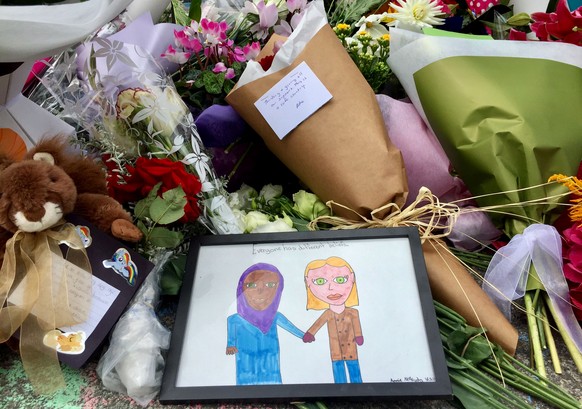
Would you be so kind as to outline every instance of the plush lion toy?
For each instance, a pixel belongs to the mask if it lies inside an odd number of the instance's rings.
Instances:
[[[0,260],[3,256],[6,242],[18,230],[26,232],[39,232],[50,228],[63,220],[64,216],[70,213],[75,213],[102,230],[121,240],[135,242],[142,238],[142,232],[132,223],[130,214],[124,209],[120,203],[108,195],[104,168],[91,159],[69,149],[66,137],[58,136],[42,140],[19,161],[15,161],[0,155]]]

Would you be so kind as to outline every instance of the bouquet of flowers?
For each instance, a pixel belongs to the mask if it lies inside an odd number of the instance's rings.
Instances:
[[[582,148],[578,136],[581,130],[574,118],[581,107],[579,98],[574,97],[565,104],[559,87],[569,88],[579,82],[581,49],[569,43],[578,44],[579,40],[573,28],[580,10],[568,11],[566,1],[560,1],[555,12],[521,16],[525,22],[519,32],[531,31],[542,41],[480,41],[470,38],[452,38],[422,34],[400,29],[391,29],[392,48],[389,62],[416,108],[435,133],[457,172],[474,195],[482,210],[490,210],[494,220],[513,241],[498,251],[485,274],[485,289],[508,316],[511,301],[523,296],[532,324],[531,343],[536,344],[535,316],[540,314],[547,297],[550,301],[548,307],[556,312],[555,317],[565,331],[563,336],[570,337],[580,351],[582,347],[582,331],[573,314],[562,269],[560,236],[551,226],[561,211],[565,195],[562,187],[546,181],[555,173],[574,174],[580,163]],[[540,350],[534,346],[537,366],[544,375]],[[512,33],[517,29],[504,26],[509,38],[525,38]],[[554,114],[553,107],[557,105],[570,108]],[[448,103],[443,110],[442,96],[448,95]],[[547,137],[549,131],[554,136],[549,146]],[[539,94],[540,90],[553,89],[552,93]],[[502,77],[492,73],[500,68],[503,72]],[[511,88],[518,83],[525,85],[517,89]],[[552,117],[552,129],[547,128]],[[467,80],[472,86],[466,88]]]
[[[114,196],[127,203],[155,249],[178,246],[190,232],[191,220],[201,221],[214,233],[245,232],[305,229],[314,218],[317,228],[330,228],[326,221],[330,211],[316,196],[300,191],[290,199],[283,194],[278,186],[267,185],[259,192],[247,186],[231,194],[226,193],[197,134],[190,111],[199,111],[223,100],[247,64],[263,74],[276,73],[276,69],[269,70],[270,63],[285,59],[280,43],[274,41],[276,54],[259,71],[254,60],[266,55],[256,53],[272,33],[296,36],[312,2],[255,0],[240,8],[217,8],[197,21],[172,28],[170,38],[155,55],[165,54],[164,64],[174,63],[174,67],[165,71],[140,49],[114,36],[98,39],[81,53],[69,56],[71,66],[81,74],[81,82],[70,81],[53,88],[65,107],[65,117],[76,118],[83,131],[82,146],[105,155],[110,168],[110,185]],[[514,31],[527,34],[531,21],[515,17],[503,2],[491,1],[492,7],[485,8],[475,2],[458,2],[450,0],[397,0],[378,10],[381,2],[337,1],[326,3],[330,25],[325,41],[339,37],[340,44],[371,86],[380,90],[397,75],[416,108],[418,100],[406,85],[405,77],[387,57],[389,52],[395,55],[402,44],[395,25],[406,25],[415,29],[435,25],[455,31],[484,34],[488,32],[499,38],[507,38]],[[431,261],[433,291],[446,290],[452,264],[464,290],[478,286],[457,259],[445,251],[445,242],[431,240],[435,247],[425,249]],[[388,201],[387,206],[402,205],[407,201],[406,174],[413,174],[396,153],[393,160],[378,161],[383,171],[387,167],[394,184],[378,190],[378,183],[364,186],[364,192],[382,190],[383,194],[395,192],[393,197],[384,197],[372,206],[364,206],[362,213]],[[349,163],[357,155],[347,147],[357,143],[354,134],[365,140],[378,129],[375,122],[373,128],[362,124],[355,133],[335,132],[333,141],[326,145],[335,149],[315,153],[312,160],[305,160],[305,150],[298,149],[284,154],[301,164],[317,164],[321,158],[335,155],[336,151],[349,151],[341,163]],[[383,100],[370,91],[371,109],[351,105],[349,110],[357,125],[365,123],[371,116],[379,118],[382,138],[373,139],[385,150],[387,142],[391,152],[399,152],[387,141],[384,126],[392,138],[395,127],[407,128],[405,121],[398,123],[395,108],[392,123],[386,123],[386,112],[377,113],[377,101]],[[366,162],[367,175],[360,177],[352,172],[350,181],[344,180],[338,186],[361,187],[379,173],[370,170]],[[499,332],[509,334],[508,351],[517,334],[510,325]],[[448,167],[443,150],[438,156],[441,173],[447,173]],[[470,300],[470,307],[491,301],[478,295]],[[468,338],[484,333],[485,329],[475,329]],[[456,192],[458,179],[451,191],[444,187],[442,194]],[[332,173],[329,168],[323,167],[318,174]],[[389,177],[382,173],[379,177],[383,184]],[[173,80],[164,73],[175,70]],[[415,185],[423,186],[421,173]],[[324,82],[333,75],[319,75]],[[335,124],[340,115],[334,115],[330,123]],[[443,86],[457,83],[453,81],[443,81]],[[419,110],[422,119],[427,120],[424,111]],[[467,199],[467,191],[462,191],[461,198]],[[393,109],[384,101],[382,108]],[[301,198],[307,199],[307,205],[301,205]],[[430,129],[422,135],[432,136]],[[221,16],[228,15],[227,21],[222,21]],[[333,184],[323,182],[326,189]],[[480,346],[489,350],[489,343]]]

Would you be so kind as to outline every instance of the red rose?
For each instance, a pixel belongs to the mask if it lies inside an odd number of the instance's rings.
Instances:
[[[158,192],[159,197],[165,192],[174,188],[181,186],[186,195],[187,203],[184,209],[185,215],[179,220],[184,223],[193,221],[197,219],[200,213],[197,197],[201,190],[201,184],[198,178],[194,175],[187,172],[183,163],[165,159],[139,157],[136,162],[135,167],[127,166],[128,176],[124,177],[122,182],[115,175],[108,177],[109,185],[110,195],[122,203],[138,201],[146,197],[156,184],[161,182],[162,184]]]

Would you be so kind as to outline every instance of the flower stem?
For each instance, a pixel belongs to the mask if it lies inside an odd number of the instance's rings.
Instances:
[[[540,312],[543,325],[543,329],[547,339],[547,343],[555,373],[560,374],[562,373],[561,365],[559,357],[557,351],[554,338],[552,334],[550,326],[548,320],[547,311],[544,303],[542,303]]]
[[[576,346],[567,332],[563,324],[559,319],[556,312],[554,307],[551,302],[548,295],[545,293],[545,299],[551,314],[562,337],[567,348],[570,353],[575,364],[579,372],[582,372],[582,355]]]
[[[533,352],[533,356],[536,368],[539,374],[541,374],[545,379],[546,375],[541,348],[540,337],[536,320],[535,311],[533,307],[533,302],[530,290],[524,294],[524,299],[527,316],[527,319],[529,331],[529,335],[531,347]]]

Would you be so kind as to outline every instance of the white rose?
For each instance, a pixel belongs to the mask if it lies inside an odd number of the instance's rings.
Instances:
[[[254,188],[243,183],[239,189],[229,195],[229,205],[234,208],[242,210],[250,210],[253,198],[257,197],[258,193]]]
[[[263,187],[259,193],[260,194],[258,195],[263,197],[266,203],[269,203],[269,201],[275,198],[280,197],[283,191],[283,186],[279,185],[268,184],[264,186]]]
[[[251,211],[246,214],[245,219],[245,232],[251,232],[259,226],[266,224],[270,222],[269,215],[258,211]]]

